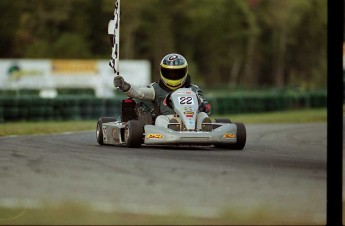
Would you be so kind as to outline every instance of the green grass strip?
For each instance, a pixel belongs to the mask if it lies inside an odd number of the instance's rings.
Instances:
[[[258,113],[235,114],[235,115],[212,116],[211,119],[220,118],[227,118],[234,122],[242,122],[246,124],[265,123],[304,123],[323,122],[327,122],[327,108],[321,109],[312,109],[294,110],[278,112]]]
[[[11,122],[0,124],[0,136],[21,135],[46,134],[60,133],[67,132],[83,131],[92,130],[96,130],[96,126],[97,120],[92,121],[51,121],[29,122]]]
[[[90,204],[78,204],[74,202],[67,202],[62,204],[52,205],[48,205],[38,208],[28,208],[22,207],[12,208],[0,207],[0,225],[97,225],[187,225],[237,225],[241,224],[249,225],[272,224],[279,225],[283,224],[296,225],[319,224],[325,224],[324,220],[320,219],[315,219],[316,217],[314,213],[307,210],[303,211],[298,217],[294,212],[289,213],[287,212],[283,214],[272,206],[256,206],[245,210],[234,207],[230,208],[225,208],[217,216],[211,217],[191,216],[179,210],[173,211],[164,215],[160,214],[137,214],[113,211],[100,211],[94,210]]]

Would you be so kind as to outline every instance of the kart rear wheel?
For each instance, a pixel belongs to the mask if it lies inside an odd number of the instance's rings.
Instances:
[[[246,143],[246,129],[243,123],[234,123],[237,127],[237,132],[236,136],[237,138],[237,142],[234,144],[216,144],[215,146],[219,148],[222,148],[232,150],[243,150],[244,147]]]
[[[140,147],[143,142],[143,133],[144,131],[143,126],[141,122],[137,120],[131,120],[127,122],[124,133],[124,139],[127,147],[132,148],[136,148]]]
[[[102,117],[98,120],[96,128],[96,136],[97,142],[101,145],[105,144],[104,143],[103,136],[104,138],[104,136],[102,128],[103,123],[109,122],[116,121],[116,118],[114,117]]]

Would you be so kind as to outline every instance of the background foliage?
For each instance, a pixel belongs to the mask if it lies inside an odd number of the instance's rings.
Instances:
[[[327,80],[327,0],[153,0],[122,0],[121,5],[121,37],[120,55],[121,59],[148,59],[152,64],[154,81],[159,77],[158,66],[162,57],[171,52],[182,53],[187,59],[194,82],[208,88],[219,87],[296,87],[304,89],[325,88]],[[76,58],[80,59],[93,58],[109,59],[111,52],[109,38],[107,34],[107,25],[113,14],[114,0],[1,0],[2,18],[0,22],[0,58]]]

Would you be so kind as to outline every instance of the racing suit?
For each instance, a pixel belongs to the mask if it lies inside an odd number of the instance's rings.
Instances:
[[[145,101],[151,101],[155,107],[156,105],[159,112],[158,112],[155,124],[161,126],[167,127],[167,125],[173,117],[174,112],[171,108],[166,105],[164,100],[169,93],[173,91],[165,86],[161,80],[159,82],[155,82],[145,87],[135,87],[131,85],[128,91],[123,92],[129,97],[134,98]],[[204,114],[206,118],[210,112],[210,105],[204,97],[201,89],[197,85],[191,84],[191,80],[188,74],[186,80],[181,88],[191,88],[196,94],[200,101],[199,108],[200,113]]]

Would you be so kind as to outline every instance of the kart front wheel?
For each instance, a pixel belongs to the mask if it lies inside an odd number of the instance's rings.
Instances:
[[[96,136],[97,142],[101,145],[105,144],[104,143],[103,137],[104,137],[103,131],[102,128],[103,123],[109,122],[116,121],[116,118],[112,117],[102,117],[98,120],[96,128]]]
[[[137,120],[131,120],[127,122],[124,133],[124,139],[127,147],[132,148],[136,148],[140,147],[143,142],[143,133],[144,131],[143,126],[141,122]]]
[[[244,147],[246,143],[246,129],[244,124],[242,123],[235,123],[237,126],[237,141],[235,145],[234,144],[233,149],[238,150],[242,150]]]
[[[244,124],[242,123],[234,123],[237,127],[237,132],[236,136],[237,138],[237,142],[233,144],[216,144],[215,147],[227,149],[232,150],[243,150],[244,147],[246,143],[246,129]]]

